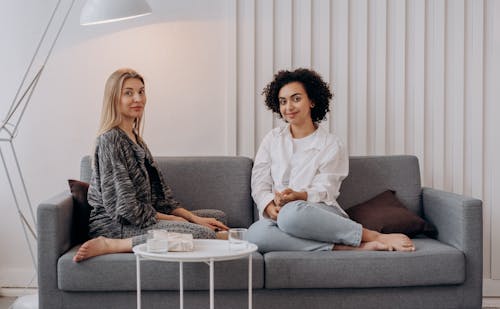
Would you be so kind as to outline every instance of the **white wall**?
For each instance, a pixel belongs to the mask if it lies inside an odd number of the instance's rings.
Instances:
[[[104,79],[114,68],[127,65],[135,68],[147,76],[149,100],[147,115],[146,139],[156,155],[214,155],[233,154],[253,156],[265,132],[279,123],[264,107],[260,92],[276,70],[302,66],[316,68],[332,85],[336,94],[332,116],[324,125],[339,135],[348,143],[351,154],[414,154],[419,157],[424,185],[474,196],[484,201],[484,263],[485,295],[500,296],[500,195],[500,165],[495,155],[500,151],[500,141],[495,133],[500,131],[498,100],[500,96],[500,4],[494,0],[403,1],[393,0],[211,0],[171,1],[149,0],[155,15],[129,22],[90,27],[79,27],[77,19],[82,2],[78,1],[37,89],[16,142],[34,204],[66,188],[66,178],[78,177],[78,159],[89,150],[96,128]],[[1,77],[0,84],[4,97],[11,98],[33,47],[39,26],[48,16],[49,7],[32,0],[6,4],[12,9],[2,10],[0,34],[10,40],[3,40],[0,61],[10,74]],[[29,261],[20,236],[20,228],[4,178],[0,172],[2,217],[0,223],[2,235],[17,235],[0,239],[0,246],[11,249],[0,252],[0,284],[15,284],[15,274],[29,268]],[[7,104],[2,100],[1,111]]]
[[[145,76],[148,98],[146,113],[145,138],[155,155],[224,155],[226,151],[226,130],[227,14],[227,0],[191,0],[175,1],[149,0],[154,15],[119,23],[83,27],[79,25],[79,13],[84,1],[77,1],[37,87],[22,123],[15,145],[30,194],[34,205],[67,188],[67,178],[79,178],[79,158],[90,152],[97,128],[105,79],[117,68],[127,66],[134,68]],[[2,37],[0,87],[3,98],[0,102],[1,120],[5,117],[10,102],[27,66],[38,39],[56,1],[21,0],[3,3],[0,12],[0,37]],[[4,171],[0,165],[0,249],[0,286],[21,286],[29,282],[33,271]],[[1,147],[4,153],[9,154],[9,148]]]

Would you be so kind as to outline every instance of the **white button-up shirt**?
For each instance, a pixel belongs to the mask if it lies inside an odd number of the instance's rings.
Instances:
[[[336,201],[342,181],[348,174],[348,154],[340,139],[319,126],[314,135],[303,151],[294,153],[293,140],[288,124],[283,127],[273,129],[265,136],[257,153],[252,171],[251,185],[252,189],[252,196],[259,210],[259,215],[261,219],[268,216],[264,212],[265,207],[274,199],[274,192],[289,188],[298,192],[303,191],[307,192],[307,201],[314,202],[322,202],[333,207],[337,207],[342,210]],[[293,157],[293,167],[291,164]]]

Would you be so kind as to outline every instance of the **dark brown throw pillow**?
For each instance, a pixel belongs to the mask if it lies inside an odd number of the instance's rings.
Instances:
[[[422,233],[430,237],[435,237],[437,233],[436,228],[408,209],[396,198],[394,191],[388,190],[367,201],[345,210],[351,219],[361,224],[365,228],[384,233],[403,233],[410,237],[417,235]]]
[[[73,222],[72,235],[74,236],[73,243],[81,243],[89,239],[88,233],[89,231],[89,219],[91,207],[88,203],[87,199],[87,195],[89,184],[85,182],[70,179],[68,182],[73,199]]]

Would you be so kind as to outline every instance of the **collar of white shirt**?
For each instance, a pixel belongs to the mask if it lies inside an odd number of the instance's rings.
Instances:
[[[324,148],[327,142],[328,132],[322,126],[318,125],[318,127],[314,133],[312,134],[316,134],[316,137],[315,137],[313,142],[309,144],[306,150],[313,149],[320,150]],[[285,124],[287,125],[282,126],[279,131],[279,135],[288,140],[292,142],[293,137],[292,137],[289,124]]]

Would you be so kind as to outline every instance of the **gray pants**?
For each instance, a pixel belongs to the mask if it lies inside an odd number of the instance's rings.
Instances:
[[[345,214],[335,207],[329,206],[323,203],[312,203],[305,201],[293,201],[282,207],[276,221],[269,219],[262,219],[256,222],[249,228],[248,235],[248,240],[258,246],[260,252],[279,251],[317,251],[332,250],[335,243],[353,246],[359,246],[361,242],[362,230],[362,226],[348,218]]]
[[[156,224],[140,229],[130,226],[123,226],[123,238],[128,238],[132,237],[132,247],[146,242],[147,238],[147,231],[153,229],[163,229],[169,232],[188,233],[193,234],[193,238],[200,239],[215,239],[216,235],[214,231],[207,227],[189,222],[185,222],[165,220],[159,220]],[[222,211],[213,209],[204,209],[200,210],[195,210],[190,212],[201,217],[212,217],[222,222],[222,223],[227,224],[226,214]]]

